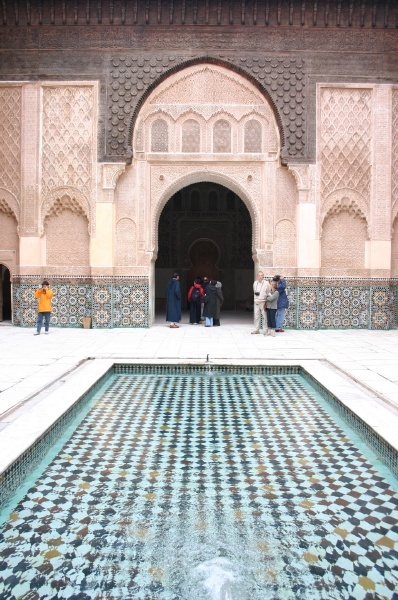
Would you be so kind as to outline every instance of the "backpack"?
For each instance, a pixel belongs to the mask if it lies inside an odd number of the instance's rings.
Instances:
[[[199,302],[200,298],[200,290],[198,287],[194,287],[191,293],[190,300],[190,302],[195,302],[193,303]]]

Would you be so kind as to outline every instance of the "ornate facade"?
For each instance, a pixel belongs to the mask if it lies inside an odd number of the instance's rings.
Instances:
[[[148,327],[164,307],[165,284],[173,269],[180,269],[184,292],[195,272],[206,269],[228,284],[228,308],[239,309],[251,293],[251,282],[258,267],[270,275],[283,272],[288,278],[290,293],[289,326],[302,328],[335,327],[395,328],[396,322],[398,263],[398,13],[389,2],[322,0],[308,2],[247,0],[241,2],[184,0],[75,2],[71,0],[31,1],[25,5],[3,0],[0,38],[0,262],[3,276],[2,303],[6,304],[8,272],[12,281],[12,318],[15,325],[33,325],[36,313],[32,290],[42,277],[50,278],[55,291],[53,322],[61,326],[80,326],[85,315],[92,318],[94,327]]]

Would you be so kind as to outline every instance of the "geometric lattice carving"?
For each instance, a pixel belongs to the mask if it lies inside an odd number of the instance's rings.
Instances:
[[[357,215],[365,219],[367,216],[363,204],[364,204],[361,197],[350,189],[346,195],[345,190],[341,190],[328,197],[327,201],[324,204],[324,215],[339,213],[342,209],[349,212],[350,214]]]
[[[324,201],[319,214],[319,227],[321,228],[324,221],[327,215],[339,213],[343,210],[348,212],[353,215],[357,215],[365,220],[369,224],[369,216],[368,218],[369,209],[367,204],[362,196],[354,190],[340,189],[330,194]],[[370,238],[369,225],[367,238]]]
[[[69,207],[65,208],[58,201],[52,205],[57,207],[46,217],[45,222],[47,265],[69,267],[67,268],[76,267],[89,266],[90,262],[89,251],[89,238],[87,218],[79,207],[79,212],[73,212]]]
[[[200,152],[200,125],[196,120],[190,119],[183,123],[182,128],[182,152],[187,153],[195,153]]]
[[[244,129],[244,152],[251,153],[260,153],[262,150],[262,139],[261,124],[256,120],[251,120],[246,123]]]
[[[92,187],[92,167],[94,143],[93,135],[94,95],[94,90],[92,86],[59,86],[59,87],[43,87],[43,121],[42,180],[42,189],[44,197],[55,188],[66,186],[74,187],[81,192],[87,199],[91,199]]]
[[[393,89],[392,96],[392,204],[395,208],[395,211],[393,213],[393,219],[398,212],[398,89]]]
[[[1,186],[19,198],[20,194],[21,162],[21,87],[0,87],[0,180]]]
[[[48,211],[46,215],[45,220],[47,220],[49,216],[53,215],[57,215],[61,214],[65,210],[69,210],[75,213],[80,214],[87,216],[86,212],[79,202],[73,197],[67,195],[63,195],[62,198],[58,198],[51,206]]]
[[[151,152],[168,152],[168,126],[166,122],[162,119],[158,119],[152,124],[151,139]]]
[[[213,139],[213,148],[215,153],[231,152],[231,127],[228,121],[224,120],[219,120],[214,124]]]
[[[4,214],[13,217],[14,219],[16,215],[15,215],[13,210],[12,209],[4,198],[0,197],[0,212]]]
[[[357,214],[343,207],[341,211],[329,214],[325,220],[323,226],[321,242],[322,246],[321,257],[321,267],[340,268],[342,273],[346,269],[363,269],[365,258],[365,244],[367,237],[367,229],[366,220]]]
[[[320,150],[321,172],[321,196],[324,200],[330,193],[343,187],[353,189],[363,196],[368,204],[370,196],[372,158],[371,153],[371,90],[365,89],[346,89],[328,88],[321,91],[321,127]]]
[[[44,224],[48,216],[57,214],[61,214],[63,210],[69,210],[77,214],[82,214],[87,218],[90,225],[90,232],[94,233],[93,218],[95,215],[95,211],[92,212],[87,200],[79,191],[66,188],[56,189],[51,192],[41,206],[41,217]],[[40,230],[40,234],[44,233],[42,227]]]
[[[137,264],[136,245],[136,225],[130,218],[121,218],[116,225],[116,247],[115,266],[129,266]]]
[[[296,239],[294,223],[288,220],[282,220],[277,223],[275,228],[274,249],[274,267],[292,267],[296,266]]]

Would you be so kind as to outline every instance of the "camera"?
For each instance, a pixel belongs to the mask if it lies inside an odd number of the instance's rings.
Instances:
[[[259,292],[254,292],[256,293],[253,295],[258,296],[260,295]]]

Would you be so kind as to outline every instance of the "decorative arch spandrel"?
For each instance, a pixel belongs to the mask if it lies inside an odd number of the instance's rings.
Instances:
[[[357,215],[366,221],[367,229],[367,238],[370,239],[368,208],[366,200],[357,191],[350,189],[339,189],[328,196],[324,201],[322,205],[322,209],[320,221],[321,231],[321,237],[322,233],[323,224],[329,215],[345,210],[354,215]]]
[[[170,128],[170,140],[177,139],[176,150],[181,151],[208,153],[214,152],[213,136],[215,123],[220,120],[226,120],[231,128],[231,146],[233,152],[258,153],[269,152],[273,154],[279,152],[281,135],[278,127],[278,123],[269,100],[245,77],[218,65],[202,63],[172,74],[150,93],[139,112],[132,142],[133,151],[136,157],[142,151],[149,151],[144,140],[151,138],[151,129],[153,121],[158,118],[167,118]],[[200,132],[196,135],[201,141],[191,148],[180,148],[182,131],[186,126],[186,121],[192,119],[200,123]],[[245,130],[247,120],[254,120],[259,126],[261,142],[254,150],[249,147],[244,148]],[[173,142],[167,152],[173,152]],[[144,138],[141,130],[145,130]]]
[[[42,203],[40,213],[40,226],[39,233],[41,237],[44,232],[44,224],[47,217],[58,212],[64,208],[71,210],[73,212],[84,214],[88,221],[88,230],[90,235],[95,234],[95,223],[94,214],[91,210],[90,204],[86,197],[78,190],[67,187],[62,187],[51,191]]]
[[[233,191],[245,204],[251,217],[253,234],[252,249],[259,247],[260,204],[261,198],[261,174],[260,167],[245,166],[236,165],[228,167],[218,165],[176,166],[162,165],[164,166],[153,166],[151,170],[151,250],[157,251],[158,243],[158,225],[161,213],[168,200],[177,192],[184,187],[201,182],[211,182],[219,184]]]
[[[20,217],[20,209],[19,204],[16,198],[12,193],[5,189],[0,188],[0,210],[4,213],[14,217],[18,224]]]

